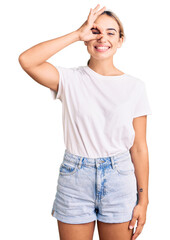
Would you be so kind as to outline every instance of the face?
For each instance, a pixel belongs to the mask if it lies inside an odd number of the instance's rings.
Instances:
[[[100,36],[99,39],[91,40],[83,43],[87,46],[87,49],[89,53],[93,58],[98,59],[103,59],[110,58],[112,59],[117,50],[117,48],[119,48],[122,46],[123,40],[122,38],[119,38],[119,26],[113,17],[108,16],[104,14],[104,15],[99,16],[96,20],[95,23],[101,26],[104,30],[103,34],[97,29],[93,29],[92,32],[93,34],[97,34]],[[107,28],[113,28],[116,30],[107,30]],[[106,46],[108,48],[99,48],[102,46]]]

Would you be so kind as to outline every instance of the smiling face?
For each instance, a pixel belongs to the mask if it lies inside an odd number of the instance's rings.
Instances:
[[[87,46],[87,50],[91,56],[92,57],[98,60],[102,59],[111,58],[112,61],[112,59],[114,54],[116,53],[117,49],[121,47],[123,42],[123,38],[119,38],[119,26],[114,18],[104,14],[105,15],[101,15],[96,19],[95,23],[100,25],[104,30],[104,32],[102,33],[97,29],[92,29],[92,33],[94,34],[98,34],[100,36],[99,39],[91,40],[83,43]]]

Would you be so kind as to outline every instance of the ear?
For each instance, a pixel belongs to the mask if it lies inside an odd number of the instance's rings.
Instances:
[[[122,37],[119,39],[118,48],[121,48],[122,44],[123,44],[124,38]]]

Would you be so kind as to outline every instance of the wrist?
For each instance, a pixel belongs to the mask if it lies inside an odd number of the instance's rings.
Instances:
[[[74,32],[76,40],[76,41],[80,41],[80,34],[78,30],[75,30]]]
[[[149,200],[140,200],[139,198],[138,204],[144,206],[146,206],[147,207],[149,203]]]

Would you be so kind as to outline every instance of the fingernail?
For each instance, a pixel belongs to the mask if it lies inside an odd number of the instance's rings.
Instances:
[[[128,227],[131,229],[133,229],[133,226]]]

